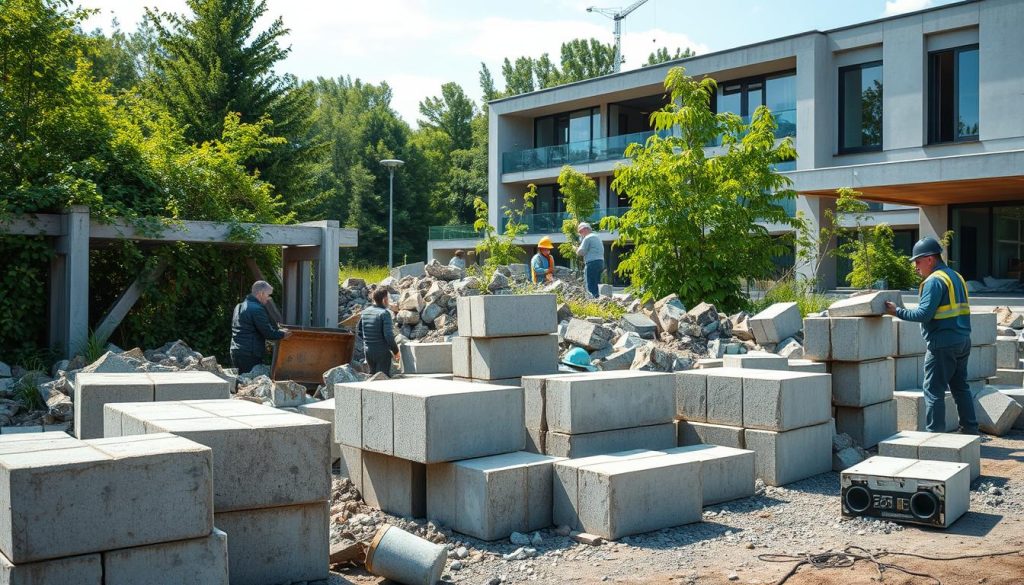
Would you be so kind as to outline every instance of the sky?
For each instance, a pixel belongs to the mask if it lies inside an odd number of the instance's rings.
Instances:
[[[372,83],[387,82],[393,89],[392,107],[414,128],[419,117],[418,104],[427,97],[439,95],[441,84],[454,80],[479,104],[480,100],[479,73],[482,62],[489,67],[499,90],[504,86],[500,71],[504,57],[539,56],[547,51],[557,64],[562,43],[575,38],[597,38],[610,44],[613,40],[613,21],[586,8],[619,8],[630,0],[607,3],[597,0],[267,0],[268,11],[261,31],[272,18],[281,17],[290,32],[284,44],[290,45],[289,57],[277,66],[278,73],[291,73],[302,79],[348,76]],[[953,2],[949,0],[721,0],[711,2],[688,0],[649,0],[622,21],[623,70],[640,67],[657,47],[689,47],[702,54],[811,30],[824,30]],[[84,24],[87,30],[98,28],[110,32],[114,18],[124,32],[134,31],[146,7],[166,12],[188,13],[186,0],[78,0],[79,5],[99,11]]]

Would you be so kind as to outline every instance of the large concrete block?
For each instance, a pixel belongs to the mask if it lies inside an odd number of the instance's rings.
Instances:
[[[591,372],[585,373],[574,372],[522,377],[519,385],[523,388],[524,396],[524,411],[526,428],[544,431],[548,430],[546,414],[546,389],[548,380],[560,378],[567,379],[579,377],[590,378],[605,377],[616,374],[600,372]]]
[[[226,534],[215,528],[209,536],[190,540],[182,540],[107,552],[103,552],[103,585],[135,585],[141,583],[148,585],[228,585],[228,546]]]
[[[1012,398],[994,389],[986,388],[974,393],[974,403],[976,415],[980,430],[986,433],[998,436],[1006,434],[1013,426],[1024,408]]]
[[[76,376],[74,392],[74,401],[75,437],[83,439],[103,438],[104,423],[103,416],[104,405],[110,403],[141,402],[152,402],[154,398],[153,383],[145,373],[104,374],[100,373],[80,373]]]
[[[1011,398],[1024,408],[1024,388],[1017,387],[1015,388],[999,388],[998,390],[1005,395]],[[1024,429],[1024,414],[1020,414],[1011,428],[1015,429]]]
[[[421,463],[438,463],[522,450],[525,444],[523,388],[423,378],[409,378],[392,380],[338,385],[341,392],[337,394],[336,432],[341,443]],[[391,414],[378,408],[385,394],[390,396],[392,407]],[[391,426],[391,434],[380,433],[380,428],[368,428],[367,421],[371,419],[384,427]],[[363,410],[369,408],[381,414],[370,417],[364,416]],[[358,430],[351,428],[342,429],[342,425],[359,426]],[[371,450],[370,443],[379,442]],[[388,421],[400,421],[394,425]]]
[[[980,454],[981,439],[977,436],[954,434],[902,431],[878,443],[878,454],[882,456],[965,463],[970,466],[972,480],[980,476],[981,471]]]
[[[971,346],[991,345],[995,344],[997,335],[997,317],[995,313],[971,313],[970,317],[971,331]]]
[[[340,469],[340,476],[347,478],[362,492],[362,459],[363,453],[362,449],[345,445],[340,445],[340,456],[338,461]]]
[[[580,470],[588,466],[597,464],[664,455],[664,451],[644,449],[629,450],[569,459],[563,459],[553,464],[552,519],[555,526],[568,526],[572,529],[577,530],[581,528],[579,516],[579,482]]]
[[[723,367],[734,368],[743,368],[765,370],[789,370],[789,360],[783,356],[762,352],[751,352],[744,354],[727,354],[723,356]]]
[[[427,465],[427,517],[442,523],[458,532],[484,540],[506,539],[512,532],[529,532],[551,527],[553,464],[565,459],[524,452],[518,452],[454,462]]]
[[[916,355],[914,356],[896,357],[894,360],[895,383],[894,390],[904,390],[919,389],[923,387],[924,377],[924,355]]]
[[[471,378],[473,373],[471,359],[470,342],[471,338],[459,336],[452,338],[452,369],[453,375],[466,378]]]
[[[832,470],[832,437],[834,433],[834,426],[831,421],[823,424],[783,432],[749,429],[744,430],[744,448],[755,451],[756,476],[762,479],[767,485],[780,486]]]
[[[902,320],[897,318],[891,318],[892,324],[896,341],[896,356],[911,356],[923,354],[926,350],[926,345],[922,335],[920,323]]]
[[[325,502],[228,512],[218,512],[215,516],[216,526],[227,534],[230,584],[235,585],[276,585],[329,579],[328,561],[329,555],[329,504]]]
[[[177,372],[154,372],[146,374],[153,383],[154,401],[202,400],[201,399],[230,399],[231,384],[226,380],[210,372],[202,371],[179,371]]]
[[[716,445],[740,449],[744,448],[744,429],[739,427],[687,421],[677,421],[678,446],[686,446],[702,444]]]
[[[674,373],[675,378],[676,408],[675,416],[690,421],[702,422],[706,421],[707,411],[707,380],[706,371],[700,370],[688,370]]]
[[[773,304],[764,310],[748,319],[750,330],[758,344],[776,343],[793,336],[802,330],[801,314],[796,302],[786,302]]]
[[[896,339],[890,317],[878,317],[832,318],[830,322],[831,332],[831,359],[838,361],[860,362],[891,356],[896,352]]]
[[[894,391],[893,396],[896,401],[897,417],[897,431],[925,431],[927,422],[926,415],[927,413],[923,390],[915,389],[916,390]],[[945,396],[945,431],[956,431],[959,425],[957,408],[952,395],[947,392]]]
[[[820,362],[807,359],[794,359],[792,358],[788,360],[788,368],[790,371],[807,373],[828,373],[829,371],[827,362]]]
[[[215,510],[219,512],[304,503],[327,500],[330,493],[330,424],[310,417],[240,400],[201,400],[197,401],[152,403],[148,405],[131,404],[124,408],[118,404],[107,405],[107,410],[122,412],[122,434],[170,432],[207,446],[213,451],[213,463],[216,474],[214,489]]]
[[[333,398],[317,402],[301,405],[297,409],[298,413],[303,415],[308,416],[322,420],[331,424],[331,431],[328,440],[330,444],[330,462],[337,460],[340,456],[340,445],[335,439],[335,434],[334,430],[336,401]]]
[[[770,370],[748,370],[749,375],[743,379],[743,427],[782,431],[828,422],[831,416],[830,374],[810,374]]]
[[[421,518],[426,515],[426,468],[424,464],[368,451],[363,451],[360,458],[362,467],[360,491],[366,503],[394,515],[404,517]]]
[[[458,377],[468,377],[480,380],[492,380],[535,375],[553,374],[558,372],[558,335],[541,335],[537,336],[492,338],[469,338],[469,364],[472,375],[464,376],[460,371],[453,372]]]
[[[483,295],[459,298],[457,307],[459,319],[459,336],[482,338],[546,335],[556,331],[558,322],[556,296],[552,294],[538,294],[536,295]]]
[[[713,445],[693,445],[666,450],[667,454],[682,453],[690,453],[701,461],[701,482],[703,490],[703,507],[754,495],[755,473],[755,452],[747,450]]]
[[[826,361],[831,359],[831,320],[827,317],[809,317],[804,319],[803,323],[804,331],[804,357],[811,360]]]
[[[996,375],[989,379],[990,384],[995,385],[1000,385],[1020,387],[1024,386],[1024,369],[997,369]]]
[[[885,314],[885,302],[891,302],[897,305],[902,305],[900,292],[887,290],[853,296],[834,302],[828,309],[828,314],[830,318],[841,317],[856,317],[879,316]]]
[[[135,438],[80,441],[61,432],[0,436],[0,552],[15,565],[31,562],[202,536],[213,530],[212,505],[213,464],[210,449],[183,438],[164,434]]]
[[[972,346],[967,366],[967,380],[974,380],[992,377],[996,375],[996,350],[995,345],[983,345],[981,346]]]
[[[612,540],[626,536],[701,521],[702,515],[703,487],[701,483],[702,460],[693,453],[685,452],[657,456],[594,464],[579,469],[578,501],[580,530]]]
[[[434,343],[405,343],[400,346],[401,360],[404,374],[422,374],[453,373],[453,350],[451,342],[438,342]]]
[[[707,370],[707,415],[706,422],[731,426],[743,426],[743,378],[750,370],[725,367]]]
[[[91,554],[15,565],[0,554],[0,585],[104,585],[102,561],[100,554]]]
[[[595,376],[554,377],[546,380],[545,405],[547,427],[549,431],[567,434],[579,434],[634,427],[671,422],[676,411],[676,379],[672,374],[634,371],[614,371]]]
[[[894,434],[897,429],[897,407],[895,399],[863,407],[836,407],[836,432],[848,434],[856,443],[865,448],[873,447],[880,441]]]
[[[996,362],[997,368],[1010,369],[1018,368],[1020,359],[1019,349],[1019,343],[1016,336],[998,336],[996,340]]]
[[[567,434],[555,432],[546,432],[544,436],[544,450],[547,455],[559,457],[586,457],[594,455],[632,449],[662,449],[677,446],[675,423],[660,424],[580,434]]]
[[[895,382],[894,360],[890,358],[861,362],[832,362],[832,391],[833,403],[838,406],[862,407],[892,399]]]
[[[417,262],[392,268],[391,275],[395,280],[400,280],[407,276],[420,277],[425,275],[425,262]]]

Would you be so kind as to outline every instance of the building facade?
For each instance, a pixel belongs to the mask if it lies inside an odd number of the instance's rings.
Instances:
[[[625,163],[625,146],[650,136],[649,113],[665,105],[664,79],[670,68],[681,65],[692,78],[713,77],[719,84],[713,107],[747,117],[761,104],[771,109],[779,125],[777,137],[792,137],[798,158],[780,168],[800,195],[789,212],[801,212],[815,227],[821,224],[840,187],[851,187],[872,203],[871,223],[884,222],[895,228],[898,246],[908,248],[918,237],[955,231],[949,260],[969,279],[1021,279],[1024,260],[1024,55],[1024,3],[1019,0],[970,0],[949,5],[827,31],[814,31],[507,98],[490,102],[489,187],[490,223],[501,225],[501,207],[520,205],[528,184],[536,184],[538,195],[526,217],[530,229],[522,244],[529,254],[543,235],[560,242],[563,211],[556,179],[563,165],[569,164],[597,181],[601,216],[620,214],[629,206],[628,198],[611,189],[615,166]],[[445,262],[457,248],[470,249],[477,241],[470,227],[432,228],[427,254]],[[845,268],[827,260],[814,268],[797,267],[806,276],[816,276],[824,288],[839,285]],[[614,269],[619,248],[606,254]],[[600,233],[609,244],[617,235]]]

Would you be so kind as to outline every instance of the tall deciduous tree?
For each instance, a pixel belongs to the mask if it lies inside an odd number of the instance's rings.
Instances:
[[[674,53],[670,53],[668,47],[659,47],[656,51],[649,54],[647,61],[644,66],[648,66],[660,64],[669,61],[692,57],[695,53],[689,48],[682,49],[677,47]]]
[[[559,173],[558,182],[568,216],[563,222],[561,229],[567,241],[559,245],[559,253],[573,265],[582,269],[575,251],[580,242],[578,231],[579,224],[590,219],[597,212],[598,202],[598,190],[594,180],[566,164]]]
[[[419,104],[419,110],[425,119],[419,121],[420,126],[439,130],[450,140],[450,150],[463,150],[472,147],[472,129],[471,124],[476,112],[476,107],[472,100],[467,97],[463,89],[456,83],[450,82],[441,85],[441,96],[427,98]]]

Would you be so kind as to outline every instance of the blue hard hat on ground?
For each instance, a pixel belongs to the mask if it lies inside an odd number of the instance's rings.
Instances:
[[[567,352],[562,359],[562,363],[571,366],[585,369],[589,371],[595,371],[598,369],[590,363],[590,357],[588,353],[584,348],[576,347]]]
[[[942,251],[942,247],[938,241],[931,237],[924,237],[915,244],[912,249],[912,255],[910,259],[912,261],[922,257],[936,255],[941,255]]]

